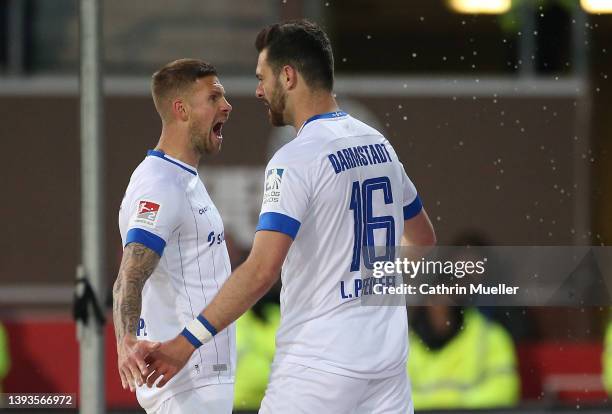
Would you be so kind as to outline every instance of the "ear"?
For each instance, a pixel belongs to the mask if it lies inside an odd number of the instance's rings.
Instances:
[[[284,85],[286,90],[291,90],[295,88],[298,83],[298,74],[297,70],[293,67],[289,65],[282,66],[280,73],[280,82]]]
[[[172,112],[175,119],[179,120],[184,122],[188,120],[189,116],[189,111],[186,103],[181,98],[177,98],[172,101]]]

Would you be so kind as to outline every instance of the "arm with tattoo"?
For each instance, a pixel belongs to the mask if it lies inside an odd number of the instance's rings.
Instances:
[[[129,386],[133,392],[135,384],[141,385],[143,381],[142,375],[146,370],[146,364],[144,360],[149,353],[156,348],[157,344],[146,341],[136,341],[136,333],[140,317],[142,301],[142,291],[145,283],[159,263],[160,257],[156,252],[139,243],[131,243],[124,249],[123,256],[118,275],[113,287],[113,316],[117,345],[119,370],[123,387]]]
[[[156,267],[160,259],[159,255],[152,250],[139,243],[131,243],[125,248],[119,272],[113,288],[113,317],[117,341],[120,341],[126,333],[135,336],[140,316],[142,297],[142,290],[146,281],[150,276]]]

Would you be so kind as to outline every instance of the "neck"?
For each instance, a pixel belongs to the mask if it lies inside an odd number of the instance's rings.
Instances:
[[[163,125],[162,132],[159,141],[155,149],[162,151],[169,156],[192,166],[197,169],[200,159],[200,154],[191,147],[188,135],[186,131],[180,130],[176,126],[170,125]]]
[[[449,323],[451,319],[451,311],[449,307],[443,306],[432,306],[429,311],[429,320],[434,331],[437,335],[442,336],[446,334],[453,329]]]
[[[312,92],[305,96],[298,98],[294,108],[294,112],[295,116],[293,122],[291,123],[297,132],[308,119],[316,115],[331,112],[338,111],[338,106],[336,100],[330,92],[325,91],[323,92]]]

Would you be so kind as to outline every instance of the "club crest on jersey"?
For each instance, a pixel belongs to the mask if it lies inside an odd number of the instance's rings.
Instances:
[[[281,193],[281,186],[284,169],[280,168],[272,168],[266,172],[265,186],[264,199],[264,203],[274,203],[279,202]]]
[[[136,218],[135,222],[151,226],[154,225],[161,206],[160,204],[150,201],[145,200],[141,200],[138,205],[138,209]]]

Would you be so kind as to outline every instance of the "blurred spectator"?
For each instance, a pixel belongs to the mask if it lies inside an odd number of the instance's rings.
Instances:
[[[240,410],[258,410],[264,395],[267,386],[272,362],[275,350],[275,334],[280,322],[280,316],[279,297],[280,285],[272,289],[249,310],[238,319],[236,327],[237,371],[235,376],[234,407]],[[244,248],[237,243],[230,231],[226,229],[225,239],[231,263],[233,269],[237,268],[247,257],[249,250]]]
[[[10,367],[10,358],[8,340],[6,332],[2,324],[0,322],[0,393],[2,393],[2,382],[7,375]]]
[[[238,410],[249,410],[258,411],[267,386],[272,362],[275,350],[275,334],[280,322],[280,311],[279,302],[280,282],[273,288],[248,311],[239,318],[236,323],[236,335],[237,363],[235,379],[234,400],[234,408]],[[249,250],[238,244],[227,228],[224,235],[231,263],[233,269],[237,268],[247,257]]]
[[[603,360],[603,383],[606,390],[608,394],[612,395],[612,318],[610,318],[607,329],[605,334]]]
[[[408,367],[413,389],[414,406],[416,410],[458,408],[469,409],[503,407],[511,406],[519,403],[520,383],[514,346],[512,339],[502,326],[487,319],[477,309],[445,306],[431,306],[411,309],[410,338],[410,351]]]
[[[452,243],[452,246],[469,247],[474,257],[458,257],[457,260],[479,260],[483,257],[487,257],[488,260],[487,269],[496,269],[497,273],[495,275],[497,281],[510,283],[514,282],[513,275],[514,271],[510,268],[505,268],[500,265],[494,246],[489,236],[477,229],[473,228],[467,228],[457,234]],[[480,312],[489,319],[502,325],[512,337],[514,341],[518,342],[533,337],[535,333],[535,328],[533,324],[533,318],[529,309],[513,306],[487,306],[485,307],[479,307]],[[464,249],[458,250],[463,256],[468,252]]]
[[[236,328],[237,336],[237,351],[238,357],[234,396],[234,408],[242,410],[258,410],[264,395],[268,382],[271,364],[274,356],[275,348],[275,334],[280,322],[280,310],[277,291],[274,289],[263,298],[251,309],[238,319]]]

